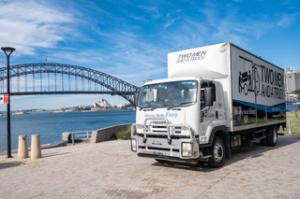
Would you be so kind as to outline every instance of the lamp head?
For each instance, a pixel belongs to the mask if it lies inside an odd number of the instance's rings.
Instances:
[[[1,48],[6,55],[9,56],[13,53],[14,50],[15,52],[15,48],[9,47],[1,47]]]

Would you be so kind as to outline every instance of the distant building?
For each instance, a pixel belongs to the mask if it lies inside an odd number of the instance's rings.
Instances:
[[[295,103],[299,101],[299,96],[296,94],[287,94],[286,97],[286,102],[291,103]]]
[[[96,102],[93,106],[92,108],[91,106],[91,111],[99,111],[108,109],[112,108],[112,105],[105,99],[100,100],[102,101]]]
[[[287,94],[292,93],[297,90],[300,90],[300,70],[296,70],[291,68],[286,68],[285,71],[285,76],[286,92]]]

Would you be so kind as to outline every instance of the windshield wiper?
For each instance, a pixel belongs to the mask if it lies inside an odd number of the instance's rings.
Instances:
[[[155,109],[157,108],[155,107],[140,107],[139,110],[150,111],[154,110]]]
[[[182,109],[178,107],[186,104],[190,104],[192,102],[183,102],[181,103],[167,107],[167,110],[171,110],[171,109],[176,110],[180,110]]]
[[[167,107],[167,110],[181,110],[181,108],[174,106],[169,106],[171,107]]]

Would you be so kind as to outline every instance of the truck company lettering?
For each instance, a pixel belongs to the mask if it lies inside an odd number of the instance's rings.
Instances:
[[[166,118],[177,118],[178,114],[176,113],[166,112],[165,114]]]
[[[252,67],[251,69],[247,71],[239,72],[239,93],[244,93],[244,95],[248,95],[249,91],[250,92],[254,93],[256,90],[256,95],[260,95],[268,98],[272,97],[280,99],[283,99],[284,95],[283,83],[284,79],[283,78],[283,74],[265,66],[256,64],[249,60],[240,56],[241,59],[243,60],[251,63]]]
[[[178,55],[177,63],[182,63],[187,62],[200,60],[204,58],[207,52],[207,50],[199,50],[201,51],[193,52],[192,52],[181,54]]]

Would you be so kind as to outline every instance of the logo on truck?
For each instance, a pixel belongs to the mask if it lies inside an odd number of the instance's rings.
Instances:
[[[207,52],[207,50],[198,50],[200,51],[186,53],[180,54],[179,54],[177,59],[177,63],[182,63],[194,61],[202,60],[205,56]]]
[[[245,72],[239,72],[239,92],[241,93],[245,93],[243,94],[248,95],[248,92],[252,92],[254,93],[256,89],[256,95],[259,92],[257,88],[260,88],[259,73],[258,73],[256,68],[254,67],[251,68],[253,69]]]
[[[240,71],[239,74],[239,93],[242,93],[247,96],[250,93],[254,93],[257,95],[261,95],[261,96],[270,98],[271,97],[281,99],[283,99],[284,95],[283,82],[283,74],[280,72],[276,71],[273,69],[263,65],[259,65],[248,59],[241,56],[240,57],[241,59],[251,64],[251,68],[246,71]]]

